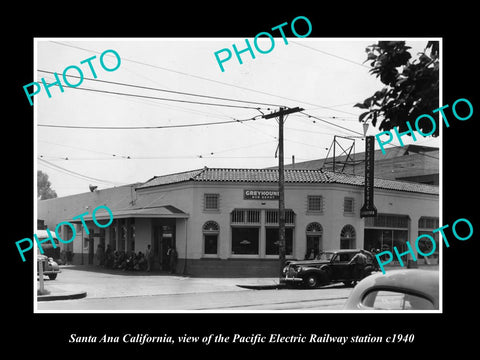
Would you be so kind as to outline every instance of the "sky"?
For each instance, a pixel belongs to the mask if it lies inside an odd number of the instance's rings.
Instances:
[[[34,98],[36,152],[34,153],[37,169],[47,173],[52,187],[59,197],[88,192],[90,183],[99,189],[145,181],[155,176],[207,167],[246,168],[261,168],[277,166],[278,124],[275,119],[265,119],[260,116],[279,110],[279,106],[300,107],[305,111],[288,115],[285,122],[285,163],[306,161],[325,157],[335,135],[356,136],[363,134],[362,124],[358,122],[358,116],[363,110],[352,107],[383,87],[379,79],[369,73],[365,48],[380,39],[304,38],[290,37],[286,45],[282,38],[276,38],[273,50],[263,55],[253,48],[255,59],[247,52],[241,54],[243,65],[234,56],[223,64],[225,71],[221,71],[214,55],[216,51],[236,45],[240,50],[246,47],[244,38],[127,38],[41,38],[35,39],[34,81],[40,82],[43,77],[47,83],[55,81],[51,72],[57,72],[63,84],[62,73],[67,66],[75,65],[81,69],[84,79],[77,88],[64,87],[64,93],[56,86],[50,87],[51,97],[47,96],[44,87]],[[115,71],[107,71],[100,65],[100,55],[107,50],[115,50],[122,60]],[[407,42],[414,57],[425,48],[428,39],[408,38]],[[419,137],[415,144],[438,147],[440,139]],[[103,58],[106,68],[114,68],[118,63],[110,51]],[[90,62],[98,76],[95,82],[87,62],[80,63],[96,55]],[[268,49],[271,45],[268,38],[261,38],[260,49]],[[363,140],[356,138],[356,152],[363,152]],[[379,129],[370,126],[366,135],[376,135]],[[79,76],[74,67],[66,74]],[[79,78],[67,77],[72,84],[79,82]],[[406,144],[414,142],[410,139],[403,139]]]

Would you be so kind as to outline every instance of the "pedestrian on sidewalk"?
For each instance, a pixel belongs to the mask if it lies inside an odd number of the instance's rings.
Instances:
[[[167,254],[169,257],[169,261],[170,273],[175,275],[177,263],[178,258],[178,254],[174,246],[171,246],[168,251]]]
[[[353,279],[355,283],[361,280],[364,276],[364,272],[365,266],[367,262],[367,258],[366,251],[362,249],[362,250],[353,257],[348,264],[353,266]]]
[[[151,270],[154,258],[153,257],[153,253],[151,249],[151,245],[149,243],[147,246],[147,251],[146,249],[145,255],[147,259],[147,270],[145,271],[150,272]]]

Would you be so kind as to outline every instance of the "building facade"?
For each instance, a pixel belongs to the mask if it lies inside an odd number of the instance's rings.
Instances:
[[[131,252],[146,251],[147,245],[151,245],[155,258],[154,269],[167,269],[167,248],[174,246],[178,253],[177,273],[205,276],[277,276],[279,271],[278,254],[278,173],[277,169],[219,169],[206,168],[186,172],[155,177],[143,183],[62,198],[38,201],[38,216],[51,229],[63,221],[76,222],[76,237],[69,245],[74,254],[73,263],[93,264],[97,245],[120,251]],[[374,180],[374,202],[379,215],[374,218],[360,218],[360,212],[363,202],[364,180],[362,176],[335,173],[325,170],[296,170],[286,169],[285,173],[286,259],[302,259],[323,250],[346,248],[358,248],[386,250],[406,249],[406,241],[414,242],[418,235],[429,232],[438,227],[439,205],[438,186],[381,179]],[[100,205],[106,205],[113,211],[113,224],[104,229],[96,227],[90,214],[84,217],[90,234],[86,235],[80,220],[72,221],[73,217],[85,212],[87,206],[92,209]],[[71,235],[69,226],[62,226],[62,238],[69,239]],[[108,219],[108,214],[98,212],[96,218],[99,222]],[[429,261],[438,261],[438,254],[429,257]]]

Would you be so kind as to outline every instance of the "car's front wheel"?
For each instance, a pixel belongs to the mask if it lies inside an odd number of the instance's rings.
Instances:
[[[316,274],[309,274],[304,280],[307,287],[311,289],[316,288],[319,286],[319,280]]]

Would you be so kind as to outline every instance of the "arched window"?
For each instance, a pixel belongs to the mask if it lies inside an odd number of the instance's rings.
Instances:
[[[340,236],[340,249],[350,249],[355,248],[356,242],[356,233],[355,228],[351,225],[347,224],[342,228]]]
[[[321,225],[317,222],[311,222],[313,223],[309,223],[306,228],[307,236],[310,232],[313,235],[317,234],[317,233],[321,235],[323,233],[323,229]]]
[[[203,232],[219,232],[219,226],[217,222],[213,221],[207,221],[203,226]]]
[[[203,249],[204,247],[204,255],[218,255],[218,237],[220,230],[218,223],[214,221],[207,221],[202,228],[203,232],[204,244]]]

